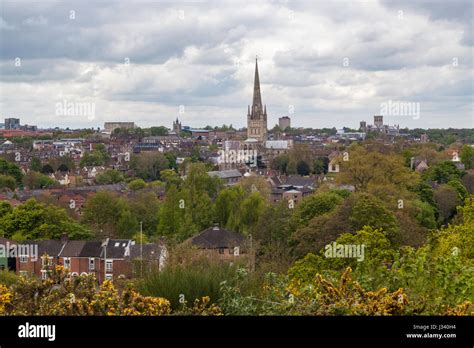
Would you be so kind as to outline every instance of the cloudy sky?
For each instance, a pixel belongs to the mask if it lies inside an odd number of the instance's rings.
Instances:
[[[413,128],[474,128],[473,3],[468,1],[371,1],[185,1],[44,1],[1,0],[0,6],[0,118],[20,117],[22,124],[36,124],[41,127],[99,127],[106,121],[133,121],[140,126],[164,125],[169,127],[177,116],[187,125],[195,127],[226,124],[242,127],[246,124],[247,105],[251,102],[255,59],[258,55],[262,98],[267,107],[269,129],[284,115],[292,117],[292,126],[321,127],[357,127],[360,120],[369,122],[387,105],[413,107],[404,111],[391,108],[384,112],[386,123]],[[60,106],[74,107],[65,112]]]

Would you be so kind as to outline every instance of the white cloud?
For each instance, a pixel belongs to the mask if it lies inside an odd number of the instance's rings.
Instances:
[[[473,101],[473,64],[468,29],[465,12],[472,11],[472,3],[453,3],[458,12],[435,7],[418,7],[406,2],[389,3],[375,1],[299,2],[224,2],[168,3],[141,1],[133,5],[124,1],[111,3],[89,2],[85,5],[65,2],[49,2],[36,5],[6,2],[0,24],[1,33],[5,38],[0,45],[0,69],[1,117],[22,117],[22,122],[42,126],[97,127],[104,121],[130,119],[143,126],[162,124],[168,126],[177,115],[178,105],[185,105],[187,111],[182,117],[185,124],[200,126],[224,123],[245,126],[247,105],[251,101],[255,55],[259,55],[259,65],[263,102],[267,104],[270,127],[280,116],[288,114],[288,105],[294,105],[293,124],[312,127],[357,126],[361,119],[369,120],[379,111],[380,103],[389,99],[420,102],[422,110],[421,120],[393,119],[403,127],[472,127]],[[54,103],[62,99],[95,102],[97,116],[92,120],[54,116]],[[75,20],[68,18],[72,7],[76,12]],[[15,67],[15,57],[21,58],[21,67]]]

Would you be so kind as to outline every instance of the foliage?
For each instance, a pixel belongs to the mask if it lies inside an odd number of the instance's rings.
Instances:
[[[219,304],[226,314],[237,315],[399,315],[405,313],[408,300],[402,288],[390,293],[386,288],[381,288],[374,291],[367,291],[351,278],[351,269],[347,268],[341,276],[338,284],[324,278],[318,273],[309,284],[303,284],[269,273],[258,296],[244,296],[236,286],[231,286],[226,283],[222,283],[222,299]]]
[[[470,169],[474,169],[474,147],[471,146],[467,144],[465,144],[461,149],[460,154],[460,158],[465,167],[466,170]]]
[[[58,183],[55,180],[46,175],[34,171],[30,171],[24,175],[22,181],[24,185],[30,189],[40,189],[49,188],[54,186]]]
[[[10,286],[18,282],[20,278],[17,274],[11,271],[5,270],[0,270],[0,285]]]
[[[108,169],[108,170],[98,174],[95,179],[96,182],[100,185],[114,184],[117,183],[124,181],[124,177],[122,173],[116,170],[112,169]]]
[[[169,168],[169,161],[162,153],[158,152],[143,152],[137,155],[132,156],[131,163],[131,167],[135,172],[136,176],[141,178],[146,181],[151,181],[160,179],[160,172],[165,169]]]
[[[221,264],[204,260],[197,263],[185,265],[169,265],[162,272],[153,271],[145,275],[143,279],[137,285],[140,292],[146,295],[164,297],[170,300],[172,309],[177,309],[182,308],[182,301],[192,302],[205,296],[209,296],[212,303],[215,303],[220,297],[219,291],[221,282],[230,278],[232,273],[235,272],[235,268],[226,264]]]
[[[7,238],[14,236],[29,240],[54,238],[58,238],[65,233],[72,239],[89,239],[92,235],[92,231],[72,220],[64,209],[54,205],[49,205],[37,202],[35,199],[29,199],[23,204],[19,205],[3,215],[0,219],[0,233]]]
[[[319,216],[332,211],[345,200],[338,193],[329,191],[331,192],[325,192],[312,195],[303,199],[301,203],[295,208],[295,211],[292,217],[292,222],[293,228],[307,226],[310,220],[317,216]]]
[[[106,191],[101,191],[96,193],[93,197],[89,198],[84,207],[81,219],[82,222],[94,230],[98,232],[98,237],[109,236],[129,236],[135,232],[138,227],[138,222],[135,217],[131,214],[130,210],[126,201],[114,193]],[[134,226],[136,230],[132,230]]]
[[[22,179],[23,175],[19,166],[4,159],[0,158],[0,174],[6,175],[10,176],[14,178],[18,184],[20,184]]]
[[[109,316],[120,315],[124,316],[147,315],[166,315],[171,313],[170,302],[163,298],[143,296],[131,288],[117,289],[111,281],[105,280],[97,291],[95,276],[88,275],[73,277],[61,266],[57,266],[51,271],[49,279],[43,281],[33,277],[21,277],[17,283],[8,288],[0,284],[0,315],[80,315]]]
[[[128,185],[128,188],[132,190],[138,190],[142,189],[146,187],[146,184],[144,180],[142,179],[136,179],[131,181],[130,181]]]
[[[309,165],[306,161],[302,160],[297,163],[296,168],[297,174],[304,176],[306,176],[310,174],[310,169]]]
[[[4,189],[15,190],[15,189],[17,185],[15,178],[11,176],[7,175],[0,174],[0,189]]]

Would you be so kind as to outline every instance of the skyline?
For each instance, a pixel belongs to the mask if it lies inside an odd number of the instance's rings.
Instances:
[[[370,121],[387,105],[395,102],[410,103],[419,108],[419,118],[412,115],[384,115],[385,124],[399,124],[401,128],[474,128],[473,77],[471,3],[466,1],[422,3],[370,1],[324,3],[269,1],[258,4],[214,1],[176,3],[138,1],[140,6],[122,3],[88,1],[81,4],[52,1],[40,4],[6,1],[1,4],[0,118],[19,117],[23,124],[36,124],[40,127],[92,128],[111,121],[129,121],[143,127],[162,125],[169,127],[177,116],[186,125],[193,127],[228,124],[241,129],[246,123],[247,105],[251,103],[255,56],[258,56],[262,98],[268,109],[268,129],[272,128],[281,116],[291,116],[293,126],[320,128],[358,127],[360,120]],[[55,115],[55,105],[64,102],[94,104],[94,117]]]

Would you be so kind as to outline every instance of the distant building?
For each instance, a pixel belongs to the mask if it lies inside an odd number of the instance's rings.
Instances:
[[[231,186],[237,184],[242,177],[242,175],[238,170],[234,169],[229,169],[231,170],[213,171],[208,172],[208,175],[213,177],[217,177],[223,180],[224,184],[227,186]]]
[[[104,125],[104,131],[112,133],[115,129],[119,128],[126,129],[131,129],[135,128],[135,126],[134,122],[105,122]]]
[[[6,118],[5,121],[5,129],[8,130],[20,129],[20,119],[18,118]]]
[[[237,260],[241,254],[246,254],[247,250],[246,239],[243,235],[220,227],[217,224],[212,227],[206,229],[197,235],[184,242],[185,243],[207,255],[215,257],[223,261],[230,261]]]
[[[182,130],[182,126],[181,122],[179,122],[178,118],[175,119],[177,120],[173,122],[173,132],[177,134],[178,135],[180,134]]]
[[[360,124],[360,130],[364,132],[367,130],[367,125],[366,121],[361,121]]]
[[[383,126],[383,116],[380,115],[376,116],[378,115],[374,116],[374,126],[377,128],[382,128]]]
[[[287,128],[291,128],[291,121],[290,117],[286,116],[279,118],[279,128],[284,131]]]
[[[429,139],[427,134],[421,134],[420,139],[421,143],[425,143],[429,142]]]
[[[252,106],[248,106],[247,123],[247,137],[250,139],[255,139],[261,142],[267,140],[267,117],[266,106],[263,106],[262,101],[260,90],[260,86],[258,68],[257,60],[256,59],[255,71],[254,86]]]
[[[427,161],[423,160],[422,161],[421,160],[417,166],[416,165],[415,171],[416,171],[420,173],[422,173],[428,169],[429,169],[429,167],[426,162]]]

